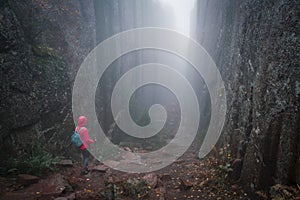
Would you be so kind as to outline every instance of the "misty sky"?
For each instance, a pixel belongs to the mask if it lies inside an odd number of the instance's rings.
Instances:
[[[183,33],[189,35],[190,31],[190,24],[191,12],[195,4],[195,0],[158,0],[163,4],[164,4],[169,7],[171,6],[173,8],[175,16],[176,24],[176,28],[178,31]]]

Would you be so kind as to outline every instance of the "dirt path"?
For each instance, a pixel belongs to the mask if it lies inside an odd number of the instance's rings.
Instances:
[[[29,175],[21,175],[8,177],[0,177],[0,199],[7,200],[81,200],[93,199],[114,200],[183,200],[190,199],[196,200],[201,199],[228,200],[226,199],[235,200],[241,199],[243,200],[256,199],[269,200],[267,199],[300,200],[300,186],[286,186],[277,184],[269,188],[269,193],[261,191],[255,191],[254,194],[248,195],[238,183],[230,181],[227,176],[234,162],[228,166],[228,161],[232,161],[231,155],[227,152],[225,147],[214,153],[218,158],[212,155],[201,160],[197,159],[195,153],[197,148],[192,147],[180,158],[172,164],[165,168],[151,173],[129,174],[112,169],[102,164],[95,160],[91,160],[90,173],[86,175],[80,175],[81,169],[81,164],[80,159],[72,165],[72,161],[68,160],[60,167],[58,172],[49,174],[43,179]]]
[[[1,199],[55,199],[59,200],[70,199],[123,199],[127,200],[138,199],[152,200],[156,199],[160,200],[205,199],[216,199],[220,200],[225,199],[250,199],[240,186],[236,184],[231,184],[225,177],[224,170],[219,169],[220,161],[213,157],[209,157],[202,160],[197,159],[193,152],[189,152],[174,163],[163,169],[152,173],[142,174],[130,174],[117,171],[109,168],[99,163],[94,162],[90,173],[86,175],[80,175],[80,162],[75,163],[72,167],[62,167],[59,173],[49,175],[45,180],[41,180],[37,183],[26,187],[12,188],[8,181],[6,184],[2,182],[2,187],[6,186],[6,193]]]

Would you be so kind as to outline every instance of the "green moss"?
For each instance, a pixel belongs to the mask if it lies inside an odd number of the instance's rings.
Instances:
[[[63,59],[57,55],[55,51],[51,48],[46,46],[36,46],[32,47],[33,52],[36,56],[36,59],[37,69],[40,73],[40,75],[44,78],[45,82],[46,80],[51,81],[52,84],[54,80],[57,85],[64,85],[69,82],[68,81],[66,74],[66,65]]]
[[[32,49],[33,53],[37,56],[44,57],[56,57],[55,52],[54,54],[53,48],[45,46],[33,46]]]

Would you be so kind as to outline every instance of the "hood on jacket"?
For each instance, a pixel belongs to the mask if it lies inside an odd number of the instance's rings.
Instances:
[[[78,127],[81,127],[86,126],[87,120],[88,119],[84,116],[80,116],[78,119]]]

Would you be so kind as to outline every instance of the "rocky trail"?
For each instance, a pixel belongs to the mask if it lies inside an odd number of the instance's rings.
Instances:
[[[117,171],[106,166],[95,160],[91,160],[90,172],[86,175],[80,175],[81,165],[80,160],[73,163],[71,160],[61,160],[59,164],[59,169],[57,172],[48,174],[45,178],[41,178],[29,175],[20,174],[13,177],[1,177],[0,181],[1,187],[1,199],[6,200],[46,200],[50,199],[61,200],[68,200],[99,199],[112,200],[119,199],[130,200],[135,199],[156,200],[209,199],[215,199],[219,200],[232,199],[240,199],[244,200],[253,199],[278,199],[279,195],[284,199],[300,199],[300,188],[277,185],[273,186],[273,196],[261,191],[257,191],[254,196],[244,191],[240,183],[231,181],[227,175],[234,176],[235,165],[228,166],[221,157],[212,155],[202,160],[197,159],[195,153],[188,151],[179,159],[167,167],[155,172],[150,173],[132,174]],[[226,159],[230,159],[230,155],[226,155]]]
[[[70,160],[64,160],[60,162],[60,166],[58,172],[52,173],[43,179],[29,175],[18,175],[17,178],[13,177],[1,177],[1,191],[3,194],[1,199],[21,199],[19,200],[44,199],[68,200],[75,199],[156,199],[160,200],[177,199],[250,199],[245,191],[238,184],[227,181],[225,171],[220,168],[222,165],[219,160],[212,156],[202,160],[197,159],[194,153],[189,152],[169,166],[156,172],[139,174],[130,174],[114,170],[102,164],[95,160],[91,161],[90,172],[86,175],[80,175],[81,166],[80,161],[74,163]]]

